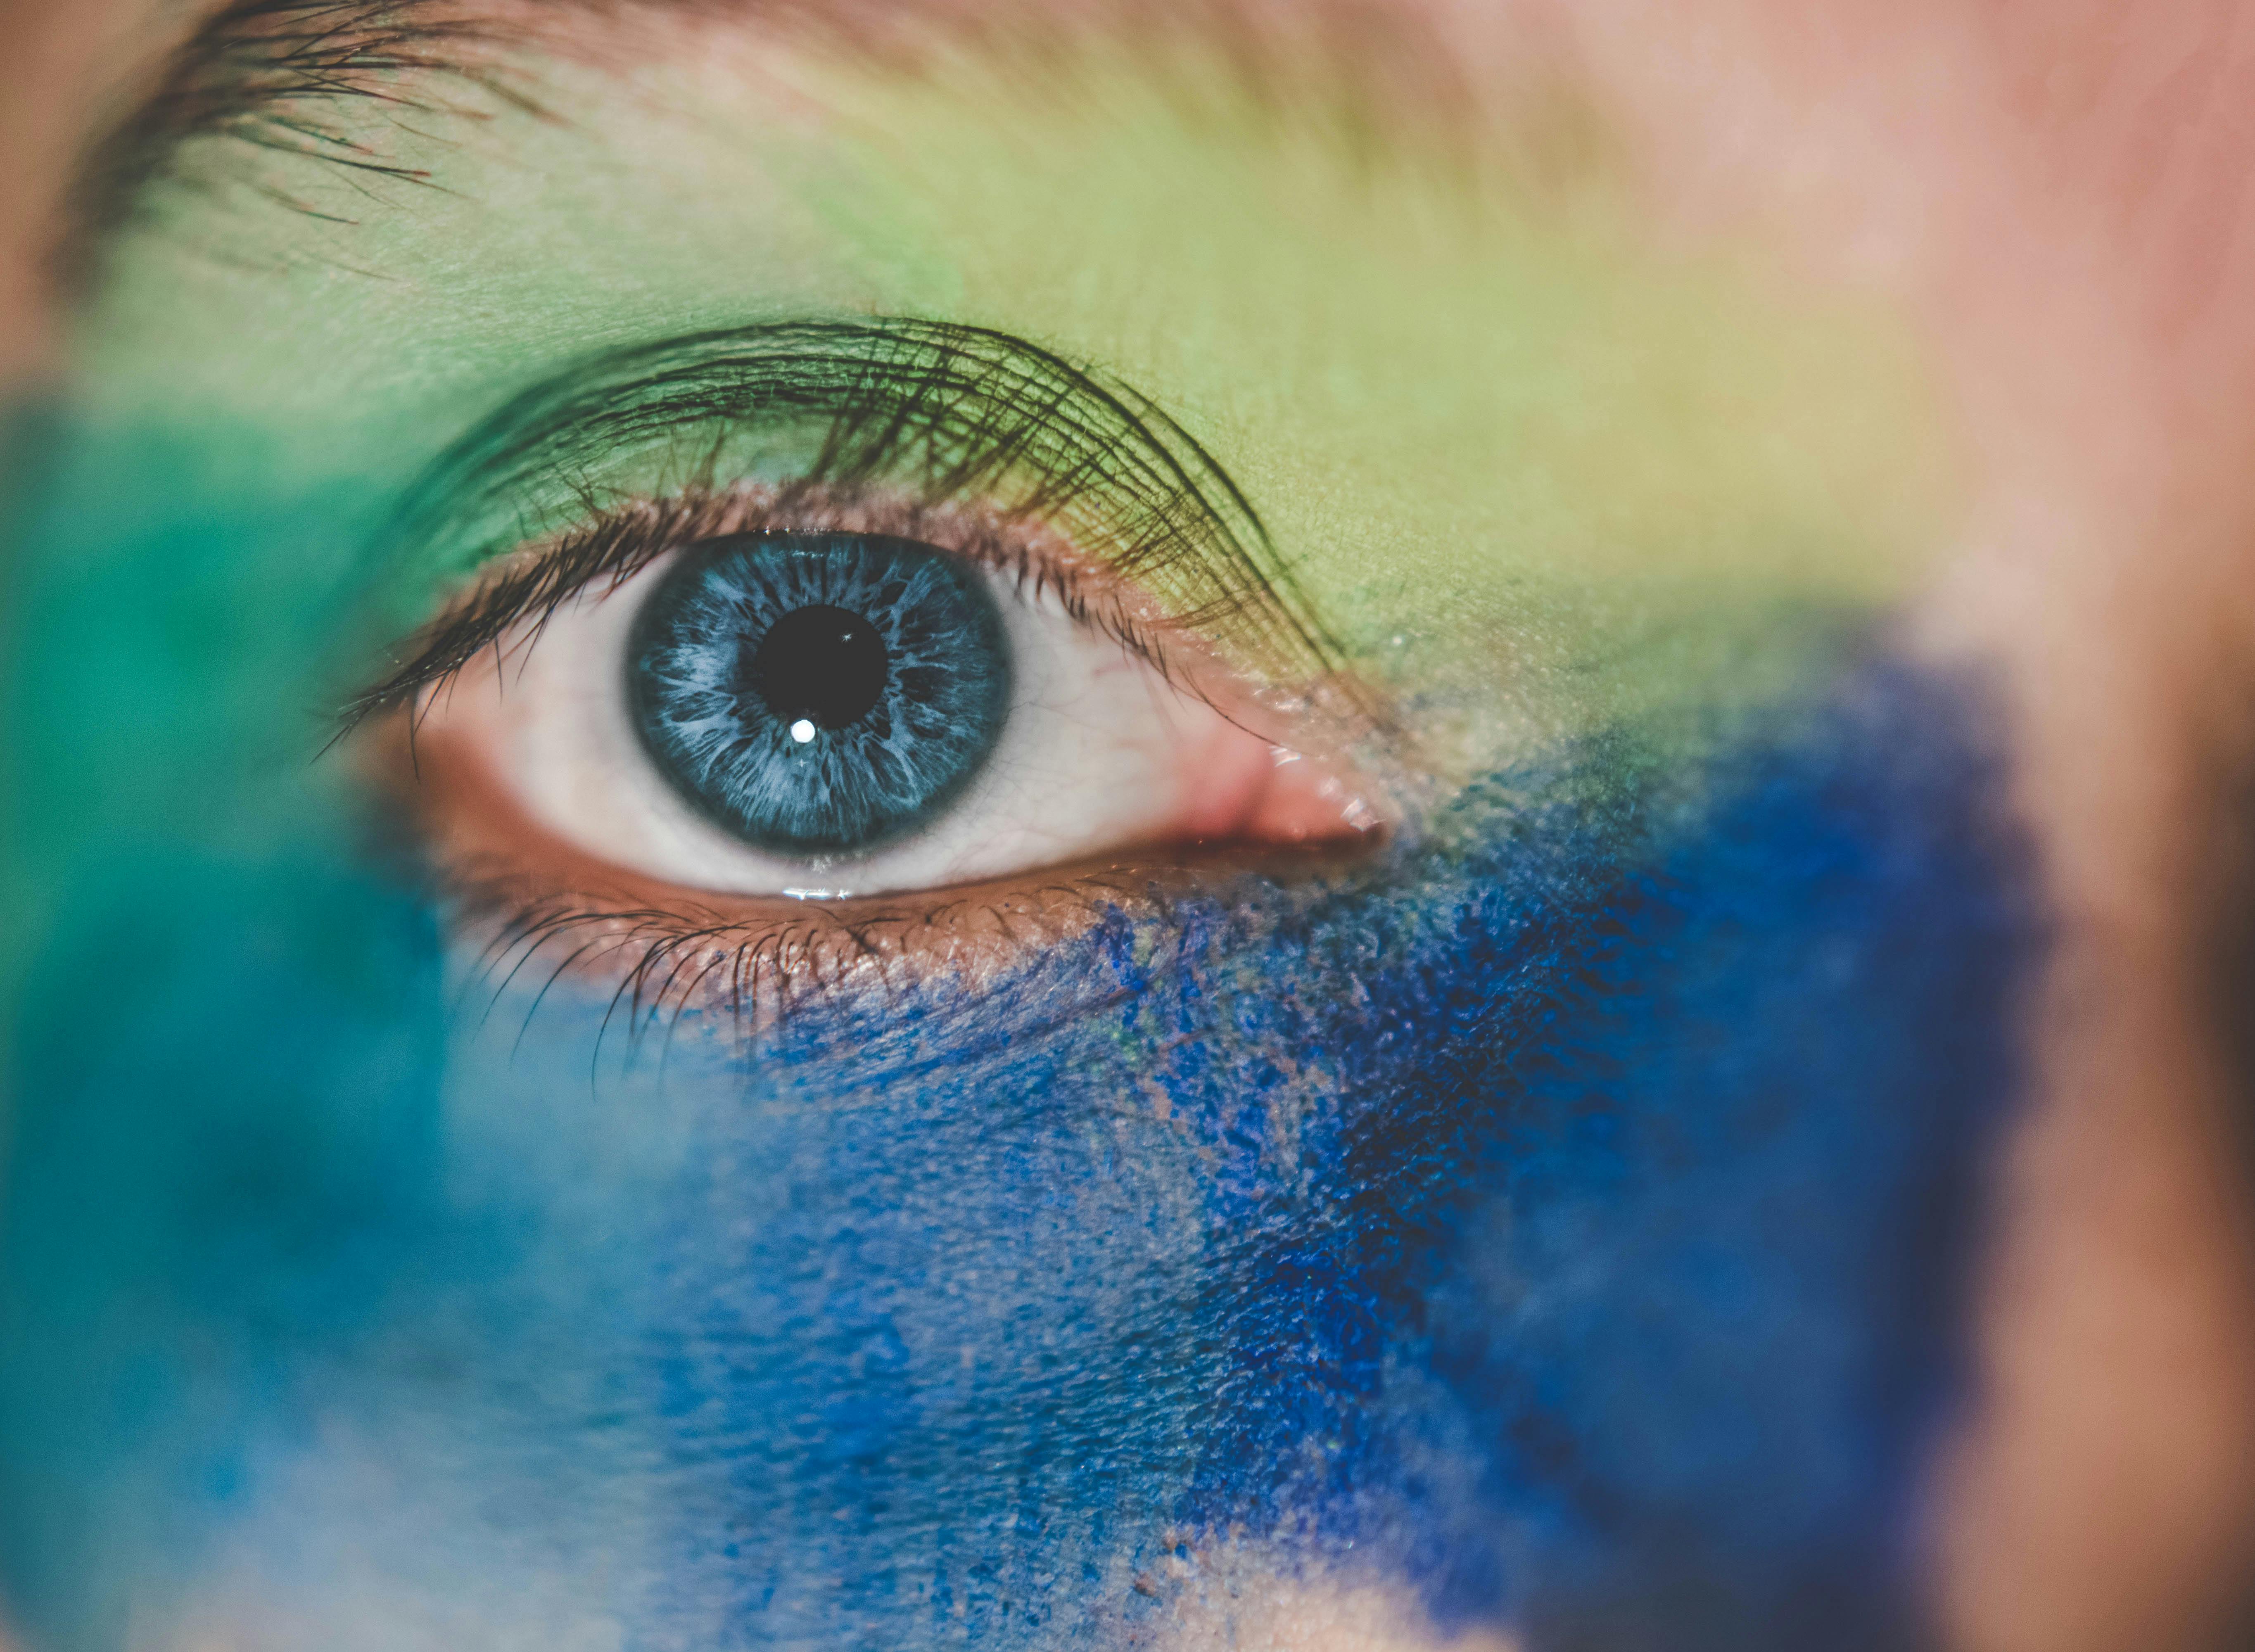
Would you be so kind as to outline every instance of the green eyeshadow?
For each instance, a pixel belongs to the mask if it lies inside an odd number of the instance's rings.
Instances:
[[[378,207],[334,179],[293,178],[292,189],[362,221],[347,228],[184,192],[123,248],[83,329],[81,399],[163,424],[254,432],[255,465],[296,493],[325,473],[407,477],[502,397],[591,350],[745,321],[872,313],[931,317],[1007,331],[1118,376],[1170,411],[1248,494],[1285,559],[1366,671],[1536,729],[1589,726],[1639,708],[1777,692],[1828,647],[1835,623],[1908,596],[1947,535],[1955,484],[1949,422],[1906,320],[1880,303],[1791,279],[1746,245],[1667,246],[1647,230],[1626,167],[1584,114],[1573,144],[1447,142],[1428,131],[1376,144],[1289,101],[1263,102],[1195,54],[1131,55],[1093,44],[1039,80],[1021,65],[959,54],[911,73],[770,53],[751,75],[692,54],[621,78],[562,65],[549,73],[563,123],[505,113],[458,140],[385,136],[440,186],[386,186]]]

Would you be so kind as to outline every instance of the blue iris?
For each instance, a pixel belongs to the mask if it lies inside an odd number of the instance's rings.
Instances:
[[[755,535],[733,535],[690,548],[662,580],[637,616],[629,657],[629,692],[639,735],[660,768],[693,805],[724,829],[762,848],[802,855],[863,852],[930,822],[959,795],[991,753],[1007,715],[1012,669],[1001,616],[981,580],[945,551],[901,538],[854,534]]]

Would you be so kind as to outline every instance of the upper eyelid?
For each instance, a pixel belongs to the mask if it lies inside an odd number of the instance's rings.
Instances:
[[[991,330],[916,319],[757,324],[605,352],[517,396],[453,445],[408,493],[384,557],[466,573],[549,531],[600,517],[612,491],[622,497],[726,492],[730,444],[742,455],[800,441],[788,485],[848,495],[889,482],[935,506],[969,499],[1006,518],[1058,524],[1089,555],[1189,625],[1230,631],[1230,643],[1299,685],[1340,681],[1339,649],[1299,593],[1251,504],[1198,441],[1149,399],[1035,345]],[[650,454],[676,467],[644,490],[621,487],[603,473]],[[711,437],[685,458],[672,446],[694,433]],[[363,713],[397,677],[355,699]]]
[[[1170,640],[1123,602],[1121,592],[1092,585],[1088,571],[1036,544],[997,532],[992,524],[940,521],[914,510],[861,509],[857,502],[825,503],[819,524],[802,519],[804,508],[785,498],[734,494],[690,496],[638,503],[518,562],[494,582],[475,586],[456,606],[416,634],[412,656],[386,678],[355,694],[344,709],[343,734],[366,719],[405,706],[444,685],[488,649],[516,648],[503,639],[516,635],[524,648],[534,644],[558,609],[600,586],[608,596],[670,552],[707,540],[745,533],[828,531],[885,534],[940,544],[1013,581],[1022,600],[1052,594],[1077,622],[1092,625],[1156,669],[1169,684],[1213,704],[1200,681],[1184,678]]]

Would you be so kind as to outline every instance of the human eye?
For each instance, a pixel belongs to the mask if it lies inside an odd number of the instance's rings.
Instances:
[[[1264,855],[1312,866],[1380,840],[1374,697],[1352,679],[1244,503],[1210,457],[1156,408],[1042,349],[982,329],[883,320],[767,325],[608,354],[505,407],[438,463],[402,514],[397,553],[426,567],[469,569],[347,712],[429,843],[453,899],[514,972],[542,958],[667,981],[679,998],[780,999],[849,954],[866,965],[876,936],[924,967],[996,946],[1005,925],[1072,925],[1097,902],[1135,901],[1169,879]],[[534,544],[509,546],[491,535],[552,520]]]

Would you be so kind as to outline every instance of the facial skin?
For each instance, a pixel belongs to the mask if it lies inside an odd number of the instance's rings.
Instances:
[[[87,116],[152,73],[138,16],[22,12],[18,260],[9,749],[15,754],[0,1578],[30,1646],[1106,1645],[2144,1648],[2230,1644],[2250,1518],[2251,1349],[2230,960],[2240,955],[2251,327],[2241,276],[2242,60],[2225,11],[1393,4],[1373,20],[1010,5],[791,23],[741,11],[493,17],[453,46],[482,76],[407,75],[419,107],[322,106],[341,136],[420,182],[197,137],[60,287],[34,274]],[[682,886],[578,805],[540,812],[505,780],[606,707],[594,599],[427,697],[413,761],[396,709],[306,763],[433,611],[590,509],[799,474],[771,456],[713,474],[717,425],[520,465],[475,510],[433,484],[487,451],[538,455],[526,407],[621,404],[622,350],[766,362],[797,324],[990,328],[1150,402],[1153,452],[1204,456],[1253,514],[1216,517],[1329,651],[1298,652],[1163,562],[1129,589],[1216,706],[1334,783],[1244,820],[1330,821],[1312,858],[1255,829],[1212,854],[1149,839],[995,872],[947,900],[786,903],[737,860]],[[1023,467],[961,498],[732,496],[707,528],[897,526],[959,549]],[[1030,522],[1102,572],[1125,506],[1099,490]],[[1035,833],[1093,832],[1085,788]]]

